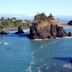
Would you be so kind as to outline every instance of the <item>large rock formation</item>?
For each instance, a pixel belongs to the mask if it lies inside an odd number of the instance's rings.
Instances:
[[[52,15],[51,13],[50,16],[47,17],[44,13],[40,14],[39,14],[35,16],[32,26],[30,28],[30,38],[34,39],[37,38],[43,39],[47,38],[51,38],[62,37],[67,35],[63,28],[59,23],[57,20],[56,21]]]

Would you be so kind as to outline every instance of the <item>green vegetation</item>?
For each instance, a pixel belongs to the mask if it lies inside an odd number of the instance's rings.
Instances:
[[[13,18],[9,19],[11,18],[4,19],[3,16],[0,20],[0,30],[7,28],[10,28],[8,29],[12,28],[23,27],[30,27],[32,23],[31,22],[26,20],[27,21],[18,20],[15,18]]]

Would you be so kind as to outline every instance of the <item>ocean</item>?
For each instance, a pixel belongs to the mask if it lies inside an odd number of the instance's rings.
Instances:
[[[13,33],[9,34],[6,36],[0,36],[0,42],[4,43],[5,44],[0,44],[0,72],[72,72],[72,66],[71,62],[72,58],[72,37],[70,38],[64,38],[49,40],[31,40],[26,37],[18,35],[12,34]],[[68,31],[72,31],[71,29],[67,30],[69,29],[65,30],[68,32]]]

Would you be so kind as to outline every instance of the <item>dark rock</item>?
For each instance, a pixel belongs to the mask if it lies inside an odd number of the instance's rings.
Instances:
[[[68,36],[72,36],[72,33],[70,32],[69,31]]]
[[[51,37],[50,28],[51,27],[46,26],[44,27],[40,25],[38,24],[40,23],[35,24],[37,23],[33,23],[34,25],[30,28],[30,32],[31,38],[34,38],[32,39],[38,38],[42,39],[49,38]],[[42,24],[42,23],[41,22],[41,24]]]
[[[58,27],[57,32],[57,37],[62,37],[67,36],[67,34],[64,30],[63,27]]]
[[[7,33],[3,31],[1,33],[0,31],[0,35],[7,35]]]
[[[72,63],[72,59],[71,58],[70,63]]]
[[[68,22],[68,25],[72,25],[72,20]]]
[[[22,27],[18,27],[18,31],[14,34],[20,34],[24,33],[22,29],[20,28]]]
[[[52,36],[56,38],[57,34],[57,25],[51,25],[51,31],[50,32]]]

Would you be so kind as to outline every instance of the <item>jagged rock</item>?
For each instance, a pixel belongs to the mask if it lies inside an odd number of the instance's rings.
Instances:
[[[57,32],[57,37],[62,37],[67,36],[67,34],[64,30],[63,27],[58,27]]]
[[[14,34],[20,34],[24,33],[22,29],[20,28],[22,27],[18,27],[18,31]]]
[[[60,26],[58,21],[54,19],[54,17],[50,14],[51,15],[47,17],[44,13],[40,14],[39,14],[35,16],[32,26],[30,28],[30,37],[34,39],[37,38],[43,39],[47,38],[51,38],[62,37],[67,35],[62,26]]]
[[[56,38],[57,34],[57,25],[51,25],[51,31],[50,32],[53,37]]]

